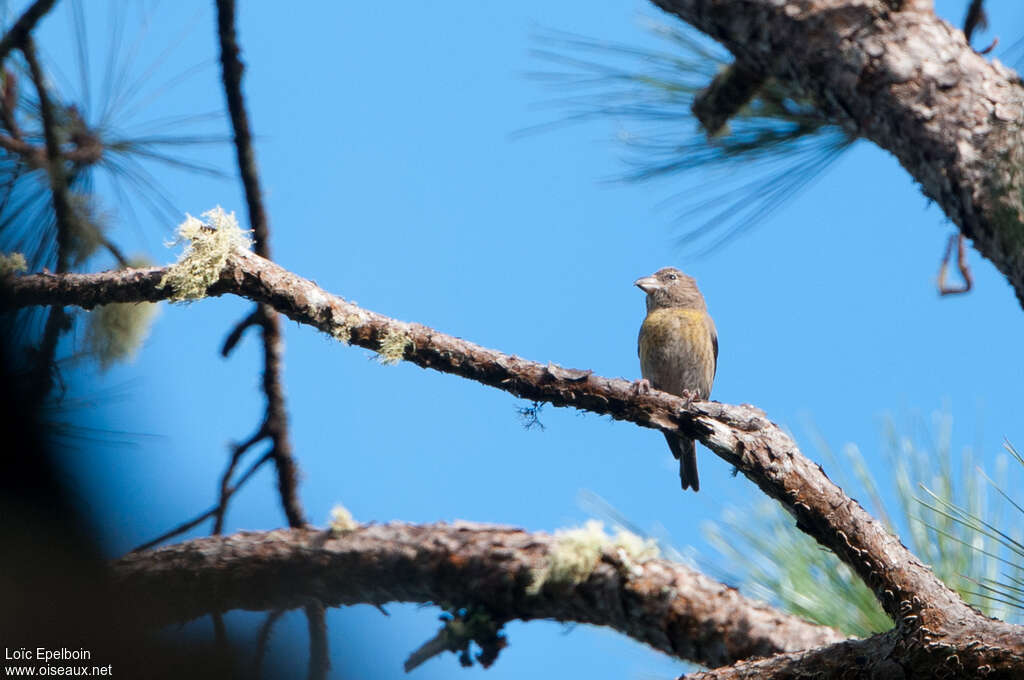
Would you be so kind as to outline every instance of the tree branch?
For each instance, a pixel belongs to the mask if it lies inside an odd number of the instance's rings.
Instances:
[[[270,260],[269,231],[245,104],[241,88],[241,82],[244,69],[239,57],[240,51],[235,30],[235,0],[217,0],[218,20],[218,34],[221,50],[222,80],[233,129],[237,160],[247,201],[250,225],[253,231],[255,253]],[[307,523],[298,494],[298,472],[292,451],[282,382],[284,343],[279,317],[270,306],[259,305],[257,309],[258,320],[263,332],[264,357],[262,386],[266,399],[266,411],[263,427],[272,444],[271,452],[277,473],[279,495],[289,526],[298,527]]]
[[[394,320],[357,306],[248,251],[235,251],[228,259],[218,281],[208,288],[208,295],[236,294],[271,306],[293,320],[311,326],[344,341],[379,352],[385,361],[404,359],[422,367],[458,375],[503,390],[521,398],[586,410],[699,440],[779,502],[794,516],[799,528],[830,549],[861,577],[896,624],[900,639],[913,649],[935,640],[946,641],[973,627],[974,640],[984,640],[986,645],[963,648],[960,659],[979,667],[994,654],[1024,660],[1024,634],[1020,627],[989,619],[967,605],[862,507],[828,479],[821,467],[804,457],[793,441],[755,406],[692,402],[655,390],[640,395],[627,380],[602,378],[591,372],[541,364],[476,345],[422,325]],[[166,270],[155,268],[91,274],[41,274],[7,278],[0,300],[0,308],[33,304],[76,304],[86,307],[113,302],[165,300],[172,292],[158,286]]]
[[[253,463],[219,499],[218,504],[190,520],[185,522],[153,539],[133,549],[132,552],[141,552],[167,541],[188,531],[210,518],[214,518],[216,522],[222,514],[227,502],[262,465],[271,460],[271,455],[267,452]]]
[[[11,50],[22,45],[40,19],[48,13],[55,3],[55,0],[36,0],[11,27],[8,31],[0,40],[0,64],[4,61]]]
[[[740,63],[757,64],[769,76],[794,85],[814,100],[821,111],[852,134],[864,137],[893,153],[923,189],[987,258],[1006,276],[1024,306],[1024,166],[1024,90],[1020,77],[997,61],[989,62],[971,48],[962,32],[936,17],[929,2],[858,0],[653,0],[654,4],[675,15],[722,43]]]
[[[326,619],[326,608],[319,600],[305,606],[309,639],[309,666],[307,676],[310,680],[326,680],[330,669],[328,641]]]
[[[20,155],[23,161],[33,168],[45,168],[47,161],[47,149],[8,135],[0,134],[0,148],[11,153]],[[96,163],[102,159],[104,150],[102,143],[95,139],[89,139],[87,144],[61,151],[61,156],[68,161],[88,165]]]
[[[1008,680],[1020,677],[1024,666],[1024,658],[1021,654],[1019,640],[1015,642],[1004,635],[1001,639],[1002,645],[987,647],[989,629],[967,626],[959,628],[947,637],[926,636],[920,640],[906,640],[896,630],[861,640],[848,640],[805,651],[782,653],[769,658],[745,660],[730,666],[685,675],[685,680],[720,680],[842,678],[861,678],[875,680],[883,678],[917,679],[940,678],[950,679],[1004,678]],[[1016,651],[1008,652],[1014,646]]]
[[[241,85],[244,67],[239,57],[240,51],[235,30],[235,0],[217,0],[218,20],[218,35],[221,51],[222,80],[232,125],[239,169],[245,192],[256,253],[270,260],[268,222],[262,199],[262,194],[249,125]]]
[[[48,94],[44,73],[38,60],[34,42],[30,34],[26,32],[21,38],[20,47],[29,68],[32,80],[36,87],[45,140],[48,177],[56,221],[57,245],[56,269],[59,274],[67,271],[70,260],[70,236],[72,221],[75,217],[71,206],[67,179],[56,130],[57,126],[56,113]],[[68,329],[70,320],[62,306],[54,304],[49,311],[32,370],[29,386],[29,399],[36,403],[41,403],[49,393],[54,383],[55,359],[60,335]]]
[[[266,436],[265,427],[261,425],[253,435],[243,442],[235,444],[232,448],[232,453],[227,466],[221,477],[219,488],[218,503],[215,515],[212,534],[223,534],[223,527],[230,499],[247,477],[243,477],[233,488],[230,483],[236,468],[247,451]]]
[[[682,565],[658,559],[635,563],[613,549],[605,549],[590,574],[577,584],[550,584],[535,594],[528,590],[536,573],[544,569],[557,545],[558,537],[509,528],[466,523],[422,525],[392,524],[364,526],[341,534],[305,529],[250,532],[194,540],[149,552],[131,554],[114,563],[114,577],[129,601],[140,601],[151,624],[183,622],[214,611],[288,609],[305,606],[311,598],[328,606],[399,601],[482,606],[498,620],[552,619],[608,626],[667,653],[714,667],[742,659],[818,646],[844,639],[842,634],[830,628],[812,624],[755,601]]]
[[[979,27],[984,28],[987,26],[987,21],[986,14],[984,10],[984,0],[970,0],[967,11],[965,15],[963,30],[967,42],[970,43],[975,29]]]
[[[735,62],[719,73],[715,77],[707,87],[695,96],[691,109],[709,137],[715,137],[727,131],[726,125],[730,119],[753,99],[764,82],[764,76],[743,64]]]
[[[605,414],[643,426],[694,437],[740,471],[793,514],[801,528],[854,569],[872,589],[885,611],[897,622],[906,617],[922,617],[933,624],[971,610],[887,530],[829,480],[820,467],[803,456],[794,442],[756,407],[696,401],[688,405],[683,399],[654,390],[638,395],[627,380],[598,377],[591,372],[546,365],[488,349],[419,324],[400,322],[357,306],[248,251],[234,251],[208,295],[236,294],[267,304],[297,322],[310,325],[341,340],[380,352],[386,361],[404,359],[425,368],[451,373],[506,391],[518,397]],[[171,291],[157,287],[165,269],[140,269],[89,275],[40,274],[10,278],[0,306],[63,303],[88,307],[109,302],[154,301],[166,298]]]

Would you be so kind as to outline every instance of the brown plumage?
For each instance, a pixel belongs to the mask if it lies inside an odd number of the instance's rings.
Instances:
[[[656,389],[687,398],[707,399],[710,394],[717,365],[718,345],[717,334],[713,321],[707,312],[705,301],[693,278],[672,267],[666,267],[649,276],[638,279],[634,284],[646,293],[647,314],[639,332],[638,347],[642,376]],[[680,462],[680,478],[683,489],[700,490],[694,440],[666,433],[666,439],[673,454]]]

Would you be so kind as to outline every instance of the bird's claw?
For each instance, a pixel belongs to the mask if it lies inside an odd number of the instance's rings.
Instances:
[[[685,389],[678,395],[686,402],[687,408],[695,401],[699,400],[699,396],[694,390]]]
[[[633,381],[632,390],[634,396],[645,395],[649,394],[651,389],[651,384],[649,380],[644,378]]]

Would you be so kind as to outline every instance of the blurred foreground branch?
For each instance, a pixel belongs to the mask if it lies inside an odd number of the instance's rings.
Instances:
[[[153,551],[130,554],[113,565],[118,586],[142,603],[147,620],[152,625],[186,621],[215,611],[292,609],[314,600],[330,606],[364,603],[380,605],[391,601],[449,603],[481,606],[495,621],[549,619],[608,626],[668,654],[711,666],[838,642],[845,636],[831,628],[813,624],[755,601],[683,565],[659,559],[636,560],[610,544],[594,553],[589,573],[578,573],[573,582],[551,579],[541,589],[531,590],[536,574],[543,573],[561,547],[559,537],[504,527],[465,523],[423,525],[391,524],[364,526],[340,533],[303,529],[250,532],[197,539]]]

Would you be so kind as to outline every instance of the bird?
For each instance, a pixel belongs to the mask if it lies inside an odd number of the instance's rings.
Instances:
[[[709,398],[717,368],[718,340],[716,328],[694,278],[673,267],[664,267],[651,275],[637,279],[633,284],[646,293],[646,315],[639,331],[638,348],[642,378],[637,384],[639,389],[653,388],[692,400]],[[694,440],[672,433],[664,433],[674,457],[679,460],[682,490],[692,488],[695,493],[700,488]]]

